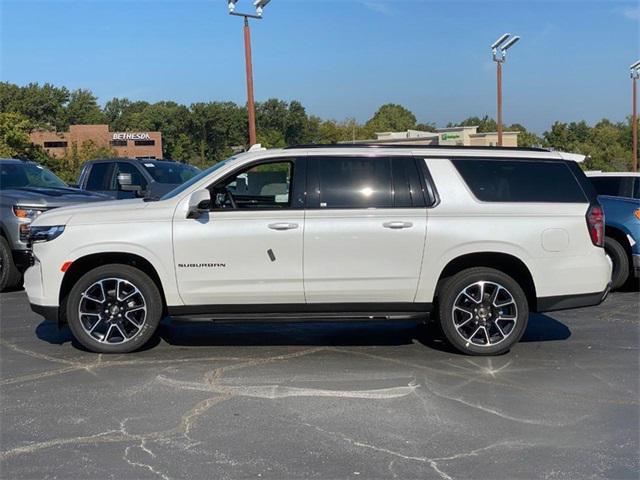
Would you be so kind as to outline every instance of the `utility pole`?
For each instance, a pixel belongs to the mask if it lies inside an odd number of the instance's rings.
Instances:
[[[502,89],[502,66],[506,59],[506,51],[518,41],[520,40],[520,36],[513,36],[512,38],[510,33],[505,33],[491,45],[492,57],[497,66],[497,124],[498,146],[503,146],[503,112]]]
[[[637,172],[638,170],[638,127],[637,104],[637,81],[640,76],[640,60],[630,66],[630,74],[632,82],[632,116],[631,120],[632,126],[632,171]]]
[[[257,0],[253,2],[256,9],[256,14],[251,14],[235,12],[235,6],[238,0],[228,0],[229,15],[239,16],[244,18],[244,25],[243,29],[244,37],[245,63],[247,94],[247,108],[248,118],[249,148],[257,143],[256,124],[252,62],[251,39],[251,35],[249,22],[249,18],[261,20],[264,7],[272,0]]]

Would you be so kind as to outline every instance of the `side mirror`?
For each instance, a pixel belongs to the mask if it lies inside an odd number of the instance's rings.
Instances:
[[[141,185],[137,185],[133,184],[133,181],[131,173],[120,173],[117,175],[117,179],[120,190],[125,191],[132,191],[138,193],[140,192],[142,188]]]
[[[211,201],[211,195],[209,190],[204,189],[197,191],[192,194],[189,200],[188,209],[187,213],[186,218],[197,218],[202,214],[210,211]]]

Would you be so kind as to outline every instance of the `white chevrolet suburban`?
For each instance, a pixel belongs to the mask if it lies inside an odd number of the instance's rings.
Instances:
[[[463,353],[490,356],[508,350],[522,337],[530,313],[600,304],[608,292],[612,266],[604,251],[604,218],[592,187],[571,154],[532,149],[401,146],[333,145],[270,150],[256,148],[220,162],[155,201],[136,199],[56,209],[37,218],[31,226],[32,264],[25,274],[25,285],[33,311],[69,325],[76,339],[90,351],[123,353],[136,350],[149,341],[166,315],[223,321],[387,319],[432,315],[440,324],[448,342]]]

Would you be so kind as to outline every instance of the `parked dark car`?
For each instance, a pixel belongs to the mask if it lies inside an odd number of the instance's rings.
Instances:
[[[114,199],[123,199],[143,197],[158,198],[199,173],[199,169],[193,166],[175,161],[147,159],[112,158],[88,161],[84,165],[78,179],[78,187],[85,190],[107,195]]]
[[[43,212],[58,207],[67,206],[78,203],[111,200],[107,196],[72,188],[47,169],[35,162],[12,159],[0,159],[0,291],[20,286],[22,279],[22,273],[28,266],[27,234],[30,223]]]
[[[613,262],[612,289],[620,288],[627,282],[630,276],[640,277],[640,173],[625,172],[621,173],[607,172],[586,172],[599,195],[598,199],[604,210],[605,216],[605,251]]]

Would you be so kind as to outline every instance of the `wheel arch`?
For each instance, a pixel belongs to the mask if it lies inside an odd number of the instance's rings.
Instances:
[[[614,226],[606,225],[605,223],[605,236],[609,236],[619,242],[625,250],[627,254],[629,261],[631,260],[632,251],[632,247],[629,241],[627,234],[622,230]]]
[[[459,272],[468,268],[479,267],[484,267],[496,269],[512,277],[522,288],[527,298],[530,310],[534,312],[537,311],[537,297],[535,285],[532,274],[524,262],[516,256],[507,253],[487,251],[488,252],[478,252],[461,255],[449,261],[440,273],[436,287],[435,294],[435,298],[437,299],[444,283],[451,277]]]
[[[127,265],[137,268],[147,274],[158,287],[163,303],[163,315],[166,315],[167,308],[165,292],[159,275],[155,267],[148,260],[141,256],[130,252],[107,252],[105,253],[99,253],[89,254],[74,260],[70,267],[65,273],[62,280],[59,295],[59,304],[60,306],[58,322],[60,324],[66,323],[65,313],[66,300],[73,286],[82,275],[95,268],[103,265],[112,264],[118,264]]]

